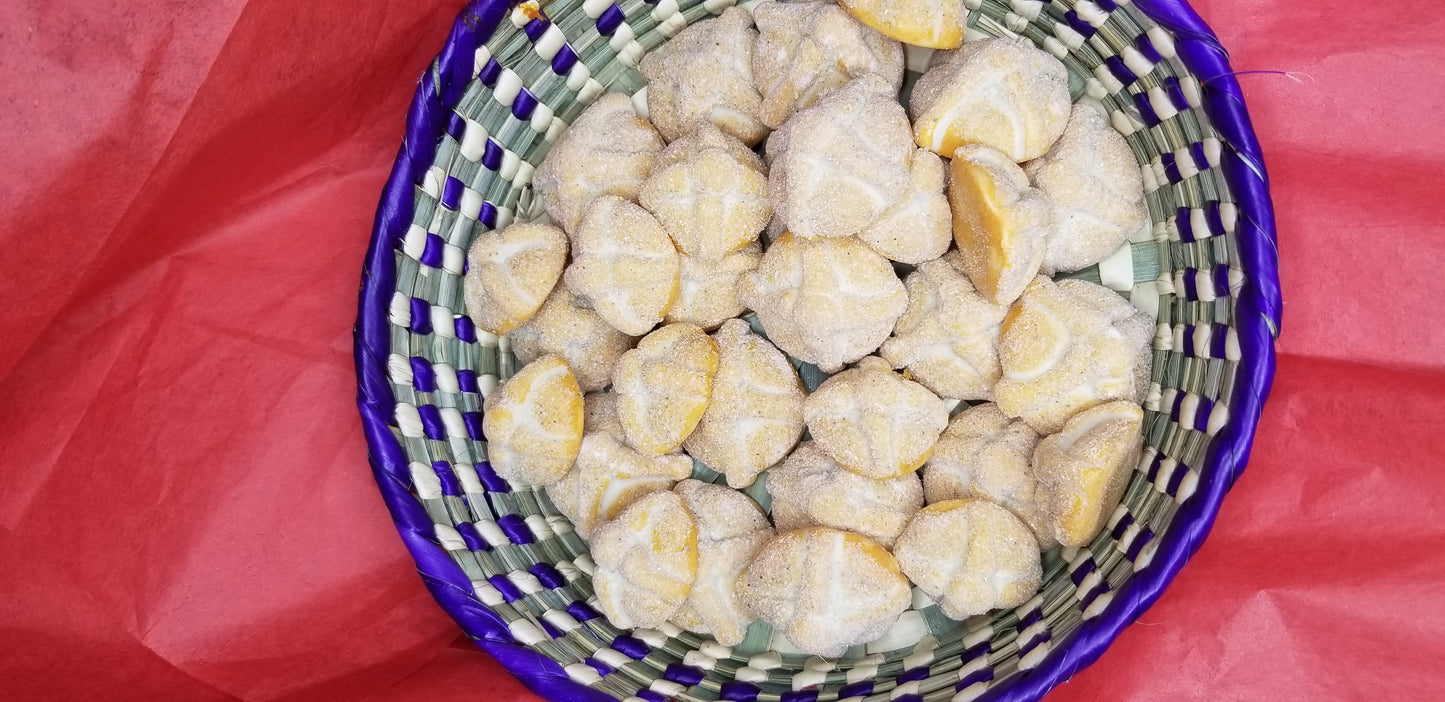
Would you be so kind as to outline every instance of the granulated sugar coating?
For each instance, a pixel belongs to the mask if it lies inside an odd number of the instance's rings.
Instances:
[[[487,456],[499,476],[522,485],[546,485],[562,478],[577,456],[583,429],[582,396],[575,378],[562,359],[556,356],[544,356],[526,366],[490,394],[484,401],[483,431],[487,439]]]
[[[866,76],[833,91],[797,114],[780,130],[782,138],[768,142],[770,168],[768,190],[774,208],[793,234],[806,237],[848,237],[863,231],[906,197],[915,184],[910,171],[913,151],[906,114],[889,85],[876,76]]]
[[[840,0],[840,4],[863,23],[885,35],[911,45],[940,49],[955,49],[962,43],[964,34],[963,15],[963,3],[956,0]]]
[[[709,401],[719,360],[716,342],[695,325],[674,324],[663,327],[643,338],[635,349],[624,354],[617,364],[613,377],[613,389],[617,396],[617,411],[630,446],[644,453],[658,455],[673,451],[694,431]]]
[[[1011,417],[1020,417],[1042,435],[1058,432],[1069,417],[1093,406],[1118,398],[1139,402],[1147,389],[1147,349],[1155,328],[1152,319],[1106,288],[1082,280],[1067,280],[1056,283],[1042,277],[1035,279],[1010,311],[1002,326],[1000,353],[1003,376],[993,392],[999,408]]]
[[[789,530],[813,526],[824,526],[848,530],[868,537],[889,548],[912,517],[924,505],[922,485],[915,473],[885,480],[873,480],[843,469],[813,442],[803,442],[786,460],[766,473],[766,486],[772,499],[772,514],[778,530]]]
[[[469,250],[467,271],[464,280],[464,298],[468,314],[477,326],[493,334],[506,334],[535,314],[560,279],[567,258],[568,244],[566,236],[561,229],[547,224],[520,223],[478,235]]]
[[[756,241],[772,216],[767,177],[749,163],[734,156],[729,148],[691,148],[686,156],[660,168],[655,168],[642,187],[639,198],[641,205],[653,213],[682,252],[709,261],[715,261]]]
[[[649,456],[639,453],[623,444],[620,439],[602,431],[584,435],[575,463],[561,480],[546,487],[547,494],[560,513],[571,521],[579,535],[587,538],[597,523],[614,518],[634,501],[651,492],[671,489],[676,482],[691,475],[692,461],[684,455]]]
[[[757,475],[784,458],[797,442],[804,429],[802,410],[805,392],[797,373],[782,353],[766,340],[752,332],[743,320],[728,320],[714,336],[719,350],[719,364],[710,401],[697,428],[684,442],[683,446],[689,454],[714,470],[723,473],[732,487],[742,488],[752,484]]]
[[[1067,71],[1062,63],[1025,40],[994,38],[964,44],[944,62],[934,62],[915,84],[910,99],[909,111],[914,120],[914,136],[918,145],[948,158],[961,146],[979,143],[999,150],[1018,163],[1042,156],[1063,133],[1071,108]]]
[[[890,628],[911,602],[911,590],[894,557],[872,540],[854,533],[824,528],[811,528],[784,533],[765,544],[740,581],[743,603],[782,634],[798,649],[810,654],[831,657],[841,656],[850,646],[875,640]]]
[[[894,552],[903,571],[917,586],[938,602],[943,613],[953,619],[961,620],[999,608],[1015,607],[1028,601],[1039,589],[1042,571],[1038,545],[1028,527],[1009,511],[987,500],[967,499],[933,504],[919,512],[899,539]]]
[[[804,419],[817,446],[848,470],[868,478],[883,480],[907,474],[919,468],[931,455],[936,441],[948,424],[948,411],[943,401],[922,385],[905,379],[893,372],[887,362],[877,357],[867,357],[856,366],[829,378],[808,397],[803,406]]]
[[[680,496],[670,491],[652,492],[635,501],[616,518],[597,527],[589,544],[596,567],[592,582],[600,608],[614,626],[625,629],[640,627],[659,628],[683,606],[696,578],[698,564],[697,529]]]
[[[601,433],[608,434],[620,442],[625,442],[625,435],[617,412],[616,397],[614,393],[607,391],[586,394],[583,399],[584,413],[584,434]]]
[[[1055,543],[1052,529],[1044,522],[1042,512],[1047,499],[1037,484],[1031,462],[1040,437],[1021,420],[1009,418],[991,402],[969,408],[954,418],[938,442],[934,454],[922,469],[925,498],[929,504],[965,498],[983,498],[1005,507],[1027,524],[1044,550]]]
[[[745,275],[758,268],[763,256],[761,245],[755,241],[717,261],[683,254],[679,254],[681,283],[678,299],[670,309],[664,320],[668,323],[690,323],[706,330],[715,329],[726,321],[743,313],[745,307],[737,298],[737,282]]]
[[[638,205],[613,196],[603,196],[591,202],[573,237],[573,261],[564,274],[565,285],[611,325],[624,333],[635,336],[645,334],[660,322],[677,298],[680,284],[680,265],[674,244],[654,217]]]
[[[628,96],[618,93],[609,93],[602,96],[580,114],[553,145],[534,175],[532,185],[551,219],[570,234],[574,234],[586,207],[593,199],[603,195],[611,195],[631,200],[635,199],[655,157],[664,147],[664,141],[648,121],[637,115]]]
[[[661,133],[669,142],[684,135],[700,122],[710,122],[750,146],[761,141],[770,130],[761,121],[761,96],[753,78],[752,53],[757,35],[750,12],[737,8],[730,8],[717,18],[694,23],[645,57],[638,68],[647,82],[648,115]]]
[[[814,364],[826,372],[834,372],[876,350],[885,341],[907,304],[907,292],[888,261],[854,238],[804,239],[785,232],[767,249],[757,270],[742,277],[738,285],[738,300],[756,312],[769,339],[787,354]]]
[[[1085,105],[1075,105],[1063,135],[1045,155],[1025,165],[1026,174],[1051,202],[1055,215],[1055,227],[1049,239],[1043,265],[1045,272],[1072,272],[1094,264],[1105,258],[1148,223],[1148,211],[1144,204],[1142,176],[1136,159],[1127,142],[1097,110]]]
[[[522,363],[529,363],[546,354],[556,354],[564,360],[575,375],[582,390],[590,392],[602,389],[610,383],[613,369],[617,361],[632,345],[633,339],[612,327],[594,311],[579,306],[577,298],[563,285],[557,285],[537,313],[508,336],[512,351]]]
[[[853,79],[868,75],[880,76],[895,95],[901,90],[904,71],[904,58],[901,44],[870,29],[831,2],[769,2],[758,5],[754,11],[759,37],[752,54],[753,71],[762,95],[762,121],[770,127],[779,127],[796,111],[809,107],[821,96]]]
[[[719,645],[731,646],[740,643],[755,616],[742,602],[737,589],[738,579],[762,545],[775,535],[763,512],[751,498],[728,488],[695,480],[684,480],[674,488],[693,517],[697,528],[698,568],[696,580],[686,601],[671,621],[687,630],[712,635]]]
[[[924,263],[904,280],[909,296],[909,306],[895,325],[894,336],[882,345],[880,355],[895,368],[906,368],[910,378],[944,398],[967,400],[985,400],[1001,373],[997,350],[1001,322],[1007,312],[1007,306],[994,304],[978,293],[961,269],[958,252],[951,252],[941,259]]]
[[[944,193],[946,172],[942,159],[928,150],[914,150],[910,170],[912,185],[903,198],[884,211],[880,217],[858,234],[858,238],[890,260],[916,265],[942,256],[952,242],[952,223],[950,206]]]
[[[1142,410],[1138,405],[1127,401],[1115,401],[1093,407],[1074,416],[1065,424],[1062,431],[1041,441],[1034,455],[1034,464],[1041,491],[1048,498],[1044,508],[1044,516],[1056,539],[1065,546],[1084,547],[1103,529],[1127,486],[1138,458],[1142,441]]]
[[[765,175],[766,170],[761,156],[736,138],[724,133],[711,123],[700,123],[685,135],[671,142],[657,155],[652,164],[650,173],[655,174],[668,167],[691,160],[700,153],[709,150],[720,149],[727,152],[736,162]]]
[[[953,156],[948,192],[953,216],[953,233],[961,254],[960,263],[977,290],[992,302],[1006,305],[1013,302],[1039,271],[1053,226],[1053,212],[1042,192],[1031,187],[1024,171],[997,150],[987,146],[973,145],[960,148]]]

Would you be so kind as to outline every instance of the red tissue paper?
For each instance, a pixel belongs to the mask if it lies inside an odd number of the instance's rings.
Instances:
[[[392,527],[370,475],[358,420],[350,345],[362,255],[417,78],[446,39],[459,0],[17,0],[0,4],[0,440],[0,700],[473,700],[527,702],[537,699],[470,643],[427,595]],[[1434,2],[1195,0],[1243,71],[1286,71],[1241,76],[1273,179],[1286,306],[1278,374],[1249,467],[1225,503],[1209,540],[1164,595],[1098,662],[1055,690],[1050,700],[1436,699],[1445,697],[1445,314],[1445,168],[1443,16]]]

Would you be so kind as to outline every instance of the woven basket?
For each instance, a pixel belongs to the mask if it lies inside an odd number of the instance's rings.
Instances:
[[[543,16],[500,0],[477,0],[462,11],[439,57],[422,78],[408,116],[407,135],[383,195],[365,265],[355,346],[361,411],[375,479],[427,586],[465,631],[538,694],[553,700],[660,699],[765,701],[1035,699],[1098,657],[1115,636],[1155,600],[1207,534],[1221,500],[1246,463],[1259,412],[1271,382],[1280,311],[1273,219],[1263,163],[1224,50],[1184,0],[966,0],[969,27],[990,35],[1024,36],[1065,62],[1076,99],[1098,100],[1130,143],[1143,169],[1153,232],[1131,246],[1132,264],[1078,273],[1122,292],[1158,318],[1143,458],[1110,525],[1089,547],[1045,553],[1044,587],[1028,604],[962,622],[949,622],[924,601],[903,616],[916,634],[888,637],[833,661],[797,655],[759,623],[740,646],[729,648],[678,629],[619,631],[593,608],[588,550],[539,489],[513,487],[490,470],[481,431],[482,397],[519,367],[503,339],[478,330],[464,314],[461,290],[465,252],[475,234],[536,214],[528,181],[552,141],[603,90],[638,91],[636,61],[689,23],[721,13],[733,0],[551,0]]]

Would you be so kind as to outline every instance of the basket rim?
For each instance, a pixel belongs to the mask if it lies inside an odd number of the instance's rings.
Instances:
[[[1205,539],[1226,493],[1246,466],[1262,408],[1271,388],[1276,362],[1273,343],[1280,330],[1282,309],[1275,221],[1263,156],[1226,51],[1205,21],[1183,0],[1133,0],[1133,7],[1174,35],[1179,59],[1205,86],[1202,105],[1225,145],[1221,166],[1246,228],[1236,235],[1240,258],[1247,275],[1236,297],[1236,319],[1241,355],[1232,420],[1215,438],[1202,466],[1199,491],[1184,503],[1161,539],[1151,567],[1132,575],[1101,614],[1082,623],[1066,646],[1057,647],[1035,669],[981,695],[984,700],[1036,700],[1099,658],[1111,642],[1156,601]],[[407,114],[405,136],[381,197],[364,263],[354,337],[359,409],[372,472],[396,527],[430,593],[471,639],[532,691],[548,700],[612,701],[614,697],[571,679],[557,662],[513,640],[505,621],[475,598],[469,578],[436,541],[432,521],[412,492],[407,456],[391,431],[395,401],[387,372],[390,347],[388,311],[397,273],[393,256],[394,246],[410,225],[413,192],[430,167],[450,112],[473,77],[473,55],[506,19],[513,3],[503,0],[471,0],[462,8],[438,57],[421,78]]]

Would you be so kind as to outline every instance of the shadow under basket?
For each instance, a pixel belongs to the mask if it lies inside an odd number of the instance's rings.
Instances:
[[[1145,450],[1120,507],[1090,547],[1045,553],[1043,587],[1029,603],[961,622],[946,620],[922,597],[885,638],[832,660],[800,655],[760,622],[733,648],[681,630],[618,630],[587,603],[593,596],[587,547],[538,488],[512,486],[490,470],[481,429],[483,396],[519,367],[505,340],[478,330],[463,313],[462,280],[465,253],[475,235],[537,214],[529,180],[552,142],[591,100],[607,90],[634,93],[643,87],[635,62],[689,24],[722,12],[731,1],[554,0],[543,4],[544,14],[498,0],[478,0],[462,10],[438,58],[421,79],[408,116],[406,137],[382,197],[365,263],[355,341],[359,402],[374,475],[403,540],[432,594],[474,640],[535,692],[551,700],[665,699],[762,701],[1035,699],[1097,658],[1121,630],[1153,603],[1206,536],[1223,497],[1246,464],[1259,414],[1271,382],[1281,307],[1273,217],[1264,165],[1227,57],[1209,28],[1183,0],[965,0],[969,28],[988,35],[1025,37],[1066,64],[1075,99],[1101,103],[1139,158],[1153,227],[1128,247],[1131,262],[1077,273],[1118,291],[1158,318],[1145,420]]]

